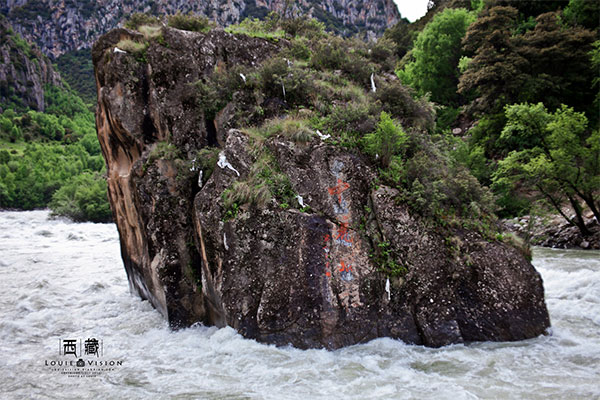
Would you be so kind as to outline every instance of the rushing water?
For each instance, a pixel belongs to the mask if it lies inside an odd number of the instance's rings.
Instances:
[[[244,339],[229,328],[220,329],[198,326],[175,332],[170,331],[161,316],[147,303],[130,294],[121,260],[116,227],[110,224],[75,224],[62,220],[49,220],[47,211],[0,212],[0,398],[61,398],[143,399],[148,398],[203,399],[453,399],[571,399],[600,398],[600,252],[535,249],[533,262],[543,275],[553,334],[515,343],[482,343],[450,346],[439,349],[411,346],[389,339],[381,339],[335,351],[278,348]],[[96,377],[72,377],[59,368],[45,365],[53,360],[75,360],[75,356],[59,354],[62,339],[84,340],[88,338],[101,339],[103,360],[121,360],[123,364],[96,372]]]

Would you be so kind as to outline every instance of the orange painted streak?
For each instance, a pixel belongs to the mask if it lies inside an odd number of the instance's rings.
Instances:
[[[350,186],[347,182],[343,182],[342,180],[338,178],[337,181],[337,185],[328,189],[329,194],[333,196],[333,195],[337,195],[338,197],[339,202],[341,205],[342,200],[341,196],[343,192],[347,190]]]

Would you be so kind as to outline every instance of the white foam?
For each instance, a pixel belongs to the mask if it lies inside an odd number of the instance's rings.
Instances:
[[[64,220],[47,220],[48,211],[0,212],[0,231],[11,234],[0,242],[2,265],[0,272],[0,364],[2,368],[2,389],[8,398],[44,397],[51,392],[66,398],[190,398],[310,399],[389,399],[430,398],[443,399],[512,398],[542,399],[551,398],[596,398],[600,396],[600,387],[597,383],[600,360],[600,298],[600,253],[535,249],[534,262],[543,276],[554,334],[516,343],[485,343],[452,346],[436,349],[408,345],[386,338],[334,351],[279,348],[243,338],[232,329],[199,326],[172,332],[158,312],[146,302],[129,293],[115,226],[111,224],[74,224]],[[43,369],[43,360],[57,357],[56,344],[61,337],[85,338],[92,335],[104,340],[106,354],[125,361],[123,367],[100,378],[75,380]],[[66,240],[70,233],[79,240]],[[38,235],[42,231],[50,231],[52,235]]]

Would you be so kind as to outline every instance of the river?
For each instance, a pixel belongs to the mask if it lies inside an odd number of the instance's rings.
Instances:
[[[535,248],[533,262],[543,276],[552,325],[551,334],[522,342],[455,345],[437,349],[406,345],[392,339],[381,339],[335,351],[279,348],[244,339],[231,329],[197,326],[174,332],[148,303],[129,293],[125,271],[121,261],[117,230],[113,224],[72,223],[61,219],[49,220],[47,211],[15,212],[0,211],[0,399],[139,399],[162,398],[185,399],[589,399],[600,397],[600,252]],[[83,358],[88,364],[84,367],[59,366],[58,362],[77,360],[86,346],[85,341],[95,339],[100,345]],[[90,360],[104,360],[106,366],[93,365]]]

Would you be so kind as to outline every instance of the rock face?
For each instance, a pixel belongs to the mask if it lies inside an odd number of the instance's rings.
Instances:
[[[247,337],[263,342],[307,348],[337,348],[385,336],[429,346],[484,340],[518,340],[541,335],[549,325],[541,277],[519,251],[505,244],[486,240],[472,231],[454,230],[449,238],[435,231],[398,200],[398,190],[376,185],[374,170],[361,154],[321,141],[316,134],[306,143],[293,142],[283,136],[274,136],[257,145],[249,135],[235,128],[234,100],[210,122],[196,108],[190,84],[221,67],[242,65],[251,66],[279,50],[275,45],[262,39],[234,36],[218,30],[205,34],[164,29],[164,46],[149,46],[142,63],[133,55],[113,51],[118,40],[137,37],[138,33],[121,29],[103,36],[93,48],[98,94],[97,129],[108,168],[109,195],[120,235],[123,257],[131,289],[148,300],[177,328],[197,322],[219,326],[231,326]],[[257,148],[269,154],[271,161],[288,179],[297,199],[282,205],[271,199],[261,207],[247,204],[233,211],[227,206],[225,193],[255,173]],[[216,143],[219,161],[212,171],[197,168],[198,150]],[[380,265],[391,262],[404,273],[385,274]]]
[[[0,18],[0,36],[2,40],[0,44],[0,104],[8,104],[16,102],[18,107],[29,108],[43,112],[45,107],[44,96],[44,85],[63,86],[59,73],[55,72],[50,62],[38,49],[27,44],[23,39],[13,32],[5,18]]]
[[[287,15],[309,15],[326,23],[329,28],[341,33],[351,34],[361,32],[370,37],[380,36],[387,27],[393,25],[401,18],[396,6],[392,0],[331,0],[324,2],[315,2],[311,0],[292,2],[290,8],[286,8],[288,3],[282,0],[235,0],[231,1],[169,0],[159,0],[155,1],[141,0],[130,1],[106,0],[91,1],[87,0],[70,1],[48,0],[8,0],[0,9],[2,13],[6,15],[16,31],[28,40],[37,43],[44,53],[54,59],[67,52],[91,47],[92,43],[102,34],[122,24],[131,13],[142,12],[160,15],[191,12],[207,16],[222,26],[240,22],[246,17],[261,17],[274,10]]]

